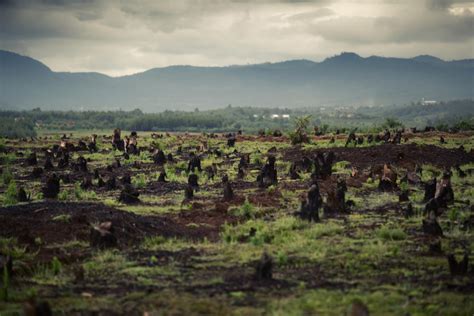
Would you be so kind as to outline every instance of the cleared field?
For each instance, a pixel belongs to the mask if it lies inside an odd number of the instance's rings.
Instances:
[[[345,146],[347,135],[311,137],[309,144],[293,146],[287,137],[235,135],[235,145],[224,135],[138,133],[136,155],[113,149],[111,135],[98,135],[95,149],[88,150],[90,131],[65,135],[64,142],[73,145],[63,151],[54,149],[61,141],[62,134],[42,133],[37,139],[5,140],[0,158],[2,167],[0,199],[4,206],[0,208],[0,270],[3,275],[0,302],[0,315],[14,315],[47,302],[55,314],[85,314],[96,311],[101,315],[129,314],[174,315],[210,314],[215,315],[342,315],[402,315],[474,315],[474,270],[472,266],[474,243],[474,158],[472,133],[420,133],[403,135],[401,144],[368,142],[365,134],[362,144]],[[448,172],[454,198],[430,213],[426,211],[425,187],[432,178],[442,179]],[[309,222],[302,213],[302,200],[311,205],[309,194],[315,183],[322,200],[316,210],[319,220]],[[54,198],[47,198],[51,188],[44,189],[55,175],[61,187]],[[443,235],[433,233],[425,224],[434,215]],[[379,184],[387,175],[384,164],[394,176],[388,189]],[[339,184],[343,182],[346,186],[341,203]],[[192,164],[197,157],[201,166],[193,172]],[[61,163],[66,151],[69,157],[67,164]],[[274,180],[264,170],[276,171]],[[20,189],[24,190],[26,201],[21,202]],[[467,269],[457,264],[468,259]],[[7,259],[12,258],[12,269],[8,268]],[[456,264],[448,264],[452,253]],[[326,160],[330,152],[334,155],[331,161]]]

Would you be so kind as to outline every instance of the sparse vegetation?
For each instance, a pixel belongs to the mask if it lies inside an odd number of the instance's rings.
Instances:
[[[33,295],[38,300],[46,299],[57,313],[87,312],[91,310],[117,312],[127,309],[160,313],[164,310],[194,313],[198,310],[206,314],[343,314],[354,300],[362,302],[372,314],[425,314],[428,308],[433,313],[461,314],[474,309],[467,299],[470,293],[454,290],[453,285],[465,290],[472,281],[470,275],[451,277],[447,259],[435,251],[454,252],[458,259],[474,244],[469,203],[474,193],[471,157],[457,147],[473,148],[473,137],[470,133],[445,134],[445,143],[441,144],[437,133],[416,133],[410,144],[393,145],[359,144],[344,147],[346,135],[327,135],[311,136],[311,142],[295,147],[287,137],[245,136],[237,139],[234,147],[228,146],[226,137],[203,134],[154,134],[138,131],[138,146],[141,150],[136,155],[113,149],[109,138],[98,136],[99,151],[91,153],[83,148],[71,151],[69,166],[58,168],[60,157],[53,157],[53,170],[46,170],[38,177],[32,177],[33,168],[44,165],[46,155],[44,149],[59,143],[63,133],[75,147],[91,133],[83,131],[38,134],[49,138],[33,141],[6,141],[4,149],[10,153],[0,156],[2,167],[2,203],[5,207],[0,212],[0,265],[4,254],[12,257],[14,270],[6,282],[3,274],[1,299],[8,298],[0,308],[14,314],[21,311],[23,302]],[[422,225],[426,205],[424,183],[435,177],[440,180],[446,168],[452,170],[451,182],[454,198],[436,218],[445,238],[425,236]],[[321,205],[317,210],[319,219],[311,222],[301,215],[302,201],[308,204],[311,184],[318,183],[320,199],[310,197]],[[265,168],[270,155],[276,158],[277,181],[260,186],[257,179]],[[273,280],[257,281],[255,275],[264,253],[271,259]],[[386,190],[379,188],[387,159],[397,176],[394,189]],[[49,197],[46,182],[54,173],[61,181],[57,198]],[[193,188],[193,197],[184,199],[190,174],[198,175],[198,186]],[[191,153],[199,157],[202,171],[187,172]],[[153,158],[154,148],[162,149],[167,157],[164,165],[155,164]],[[17,203],[20,186],[32,197],[28,202]],[[229,183],[233,193],[232,199],[223,199],[224,183]],[[37,153],[37,165],[23,163],[30,153]],[[329,166],[322,162],[330,151],[334,151],[335,159]],[[128,204],[127,194],[138,194],[138,201]],[[80,155],[86,159],[86,170],[77,164]],[[219,302],[203,298],[219,292]],[[278,299],[271,292],[271,286],[278,286]],[[401,192],[408,192],[408,200],[400,201]],[[296,168],[299,178],[290,177],[292,168]],[[410,172],[410,182],[402,182],[402,177]],[[424,170],[414,177],[415,165]],[[93,181],[80,186],[89,175]],[[188,304],[198,304],[191,312]],[[165,171],[165,183],[159,176]],[[450,306],[449,302],[458,302],[459,306]],[[334,212],[326,207],[336,205]],[[343,194],[344,205],[338,203]],[[11,154],[21,150],[23,155]]]

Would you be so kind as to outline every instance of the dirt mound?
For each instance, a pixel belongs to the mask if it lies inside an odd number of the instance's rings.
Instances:
[[[40,238],[42,243],[61,243],[73,240],[79,240],[88,241],[91,225],[102,222],[108,221],[112,222],[119,245],[131,245],[148,236],[161,235],[167,237],[176,237],[189,239],[216,238],[222,224],[228,219],[226,214],[215,213],[205,217],[201,216],[195,219],[200,221],[195,225],[190,225],[194,219],[183,220],[182,215],[172,217],[154,216],[142,216],[110,207],[97,203],[80,203],[48,201],[47,202],[33,203],[0,208],[0,237],[15,237],[23,244],[34,244],[35,239]]]
[[[458,149],[448,149],[432,145],[418,145],[414,144],[400,145],[385,144],[371,147],[361,147],[351,148],[339,147],[310,150],[303,150],[297,147],[289,149],[284,152],[284,160],[294,161],[299,160],[305,155],[311,157],[315,156],[319,152],[326,152],[331,151],[335,153],[336,161],[348,161],[354,166],[358,168],[365,168],[386,163],[390,163],[399,167],[412,168],[416,165],[431,164],[440,167],[451,167],[456,165],[469,163],[474,161],[474,154]]]

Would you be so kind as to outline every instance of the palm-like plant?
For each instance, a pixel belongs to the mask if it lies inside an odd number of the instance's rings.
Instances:
[[[308,143],[309,142],[308,133],[308,129],[311,119],[311,115],[307,115],[299,117],[296,118],[294,123],[295,125],[295,129],[293,133],[290,133],[290,137],[292,144]]]

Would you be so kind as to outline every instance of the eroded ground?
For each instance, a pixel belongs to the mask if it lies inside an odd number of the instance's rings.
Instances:
[[[355,300],[360,300],[373,315],[429,314],[440,315],[470,315],[474,314],[473,230],[474,138],[472,134],[443,134],[446,143],[440,145],[438,133],[412,134],[400,145],[384,144],[343,147],[345,139],[342,135],[332,144],[329,137],[313,138],[311,144],[292,147],[286,137],[239,136],[234,148],[227,147],[225,137],[209,138],[203,135],[168,135],[155,139],[148,133],[139,133],[140,155],[125,159],[120,151],[113,151],[109,139],[98,137],[98,152],[75,151],[70,158],[74,163],[80,155],[88,160],[88,174],[97,169],[102,178],[117,176],[118,188],[111,190],[98,187],[96,178],[91,189],[81,189],[80,184],[87,172],[55,167],[35,179],[25,158],[36,151],[39,167],[44,165],[44,152],[60,141],[60,133],[49,133],[36,140],[7,140],[2,155],[2,201],[5,206],[0,209],[0,253],[13,256],[13,270],[7,290],[8,298],[0,302],[0,315],[21,314],[28,300],[47,301],[55,314],[86,314],[94,312],[105,315],[149,313],[153,315],[212,314],[270,315],[344,314]],[[295,214],[310,185],[310,172],[300,172],[301,179],[292,181],[287,173],[292,162],[333,150],[336,156],[332,176],[319,182],[323,199],[339,178],[345,178],[348,186],[347,198],[354,203],[349,213],[328,217],[321,212],[321,222],[312,223],[299,219]],[[421,180],[426,181],[452,167],[455,202],[438,218],[445,236],[435,237],[422,233],[424,183],[408,184],[409,202],[399,202],[399,189],[381,193],[377,188],[381,169],[384,163],[391,163],[400,177],[419,166],[423,168]],[[205,171],[197,172],[200,186],[192,200],[183,201],[187,178],[186,166],[191,152],[201,155],[203,169],[216,163],[217,175],[209,180]],[[112,222],[119,246],[109,249],[97,249],[89,245],[91,226],[108,221]],[[256,176],[269,153],[277,157],[278,184],[261,190],[256,183]],[[44,199],[41,192],[42,185],[52,173],[69,176],[69,183],[62,182],[58,200]],[[117,202],[122,186],[120,178],[128,174],[140,194],[140,203],[129,205]],[[264,252],[273,258],[273,279],[260,281],[255,278],[255,268]],[[455,254],[459,261],[466,252],[470,258],[468,274],[451,276],[446,254]],[[172,153],[175,160],[162,166],[153,164],[150,147],[163,149],[165,154]],[[231,201],[223,201],[221,178],[225,173],[229,176],[235,196]],[[18,203],[12,197],[13,185],[25,188],[30,197],[30,202]],[[250,153],[250,162],[242,179],[237,178],[237,166],[243,153]],[[414,216],[406,218],[404,210],[410,201],[414,207]],[[169,183],[157,182],[161,170],[166,170]],[[76,144],[86,133],[71,135],[69,142]],[[439,239],[442,251],[432,250]],[[117,159],[121,162],[121,167],[110,167]],[[460,176],[457,165],[465,175]]]

